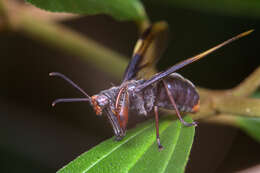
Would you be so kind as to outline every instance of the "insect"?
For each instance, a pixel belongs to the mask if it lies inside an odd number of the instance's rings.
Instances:
[[[75,88],[79,90],[85,97],[83,98],[60,98],[53,101],[52,106],[62,102],[89,102],[98,116],[105,113],[112,126],[115,135],[117,140],[121,140],[126,134],[129,113],[147,116],[150,113],[154,113],[156,130],[156,139],[159,150],[164,149],[160,142],[158,110],[160,108],[175,110],[176,113],[179,119],[184,126],[197,126],[196,122],[189,123],[184,121],[180,112],[197,112],[199,109],[199,95],[194,85],[175,71],[202,58],[223,46],[233,41],[250,34],[253,30],[242,33],[206,51],[195,56],[187,59],[176,64],[164,71],[158,73],[151,76],[151,71],[164,50],[167,38],[168,26],[166,22],[157,22],[144,31],[137,42],[133,52],[132,58],[125,71],[122,82],[119,86],[114,86],[110,88],[90,97],[87,93],[66,76],[57,72],[53,72],[48,75],[53,76],[58,76],[70,83]]]

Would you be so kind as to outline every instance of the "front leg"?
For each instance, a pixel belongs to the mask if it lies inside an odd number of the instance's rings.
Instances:
[[[126,135],[122,135],[120,136],[115,136],[114,140],[117,141],[121,141],[124,137]]]
[[[126,129],[128,120],[129,104],[129,94],[127,90],[127,86],[122,88],[121,88],[117,97],[115,107],[115,113],[119,124],[121,129],[122,129],[123,133],[124,134],[120,134],[120,136],[125,136]]]

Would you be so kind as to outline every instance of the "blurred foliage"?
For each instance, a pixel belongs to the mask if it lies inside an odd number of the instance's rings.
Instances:
[[[96,14],[107,14],[112,16],[117,19],[122,20],[142,20],[146,18],[146,14],[144,8],[142,4],[139,0],[112,0],[108,1],[104,0],[93,1],[89,0],[76,0],[72,1],[68,0],[25,0],[28,2],[33,4],[38,7],[49,11],[58,12],[67,12],[74,13],[91,15]],[[180,7],[188,9],[191,9],[224,15],[249,17],[258,18],[260,17],[260,2],[257,0],[246,1],[242,0],[228,0],[230,1],[222,0],[214,0],[210,1],[206,0],[195,0],[197,1],[189,0],[169,0],[159,1],[153,0],[148,2],[147,0],[142,0],[146,3],[150,3],[161,4],[169,5],[175,7]]]
[[[54,12],[64,12],[82,14],[88,15],[101,14],[106,14],[110,15],[119,20],[135,20],[137,21],[146,19],[146,14],[144,8],[142,4],[139,0],[96,0],[95,1],[91,0],[72,0],[74,1],[68,0],[25,0],[28,2],[34,5],[39,8]]]
[[[237,116],[237,122],[241,129],[243,130],[249,135],[259,142],[260,142],[260,118],[248,117]]]
[[[33,160],[29,157],[22,154],[17,151],[10,151],[9,152],[8,147],[5,147],[1,146],[0,152],[1,158],[0,156],[1,168],[1,172],[20,172],[26,170],[26,173],[35,173],[35,170],[37,170],[37,173],[40,173],[53,172],[56,170],[52,168],[49,168],[37,160]]]
[[[144,2],[151,3],[168,5],[176,8],[176,7],[195,10],[202,11],[210,13],[215,13],[220,15],[233,16],[249,17],[254,18],[259,18],[260,16],[260,1],[256,0],[251,0],[247,1],[243,0],[209,0],[195,0],[197,1],[191,0],[165,0],[161,1],[153,0],[144,0]]]

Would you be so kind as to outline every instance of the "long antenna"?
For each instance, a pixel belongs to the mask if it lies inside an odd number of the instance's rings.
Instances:
[[[87,98],[59,98],[61,99],[57,99],[52,102],[52,107],[54,107],[57,103],[66,102],[84,102],[91,101]]]
[[[56,76],[60,77],[69,83],[75,88],[77,89],[82,93],[90,100],[91,100],[91,97],[81,88],[71,80],[69,78],[62,74],[58,72],[52,72],[48,74],[50,75],[48,76]]]

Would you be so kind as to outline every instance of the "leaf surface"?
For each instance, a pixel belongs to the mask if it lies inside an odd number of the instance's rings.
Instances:
[[[142,4],[139,0],[25,0],[28,2],[34,5],[39,8],[49,11],[56,12],[64,12],[82,14],[89,15],[102,14],[106,14],[111,16],[119,20],[133,20],[137,21],[146,19],[146,13]]]
[[[195,127],[185,127],[177,120],[167,117],[161,119],[160,126],[161,141],[165,150],[159,151],[157,146],[155,134],[155,126],[154,121],[151,121],[144,123],[133,129],[128,131],[126,136],[121,142],[114,141],[114,138],[109,139],[96,146],[87,152],[84,153],[57,172],[59,173],[67,172],[80,173],[88,173],[92,172],[99,173],[105,172],[114,173],[129,172],[133,173],[138,172],[152,172],[157,173],[174,172],[178,173],[184,171],[192,145],[195,131]],[[185,117],[186,121],[192,121],[190,117]]]
[[[260,118],[248,117],[244,117],[240,116],[237,118],[238,124],[239,124],[241,129],[247,133],[249,135],[255,139],[259,142],[260,142]]]

